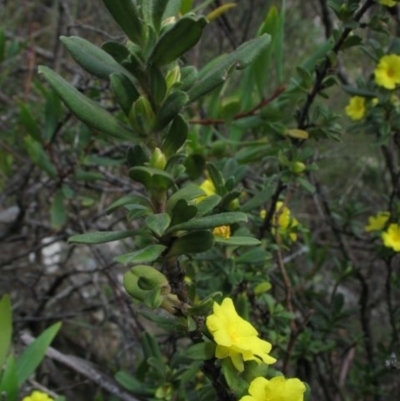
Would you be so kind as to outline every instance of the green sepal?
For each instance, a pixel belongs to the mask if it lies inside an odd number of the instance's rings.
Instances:
[[[200,231],[192,231],[187,234],[175,239],[166,256],[169,257],[173,256],[177,256],[185,254],[192,254],[204,252],[208,250],[213,247],[214,241],[214,235],[210,231],[206,230],[202,230]]]
[[[126,116],[129,116],[130,111],[133,104],[139,97],[140,95],[136,88],[132,83],[130,79],[126,75],[119,73],[112,73],[110,77],[111,88],[114,94],[119,105],[120,105]]]
[[[186,16],[182,18],[170,28],[161,35],[154,47],[148,59],[148,64],[153,64],[159,66],[167,64],[178,59],[183,54],[197,43],[201,36],[203,29],[207,23],[207,19],[202,16],[198,17],[190,16]]]
[[[39,69],[39,73],[43,74],[53,88],[73,114],[74,114],[83,122],[89,126],[101,132],[120,139],[128,139],[132,140],[133,135],[132,131],[121,122],[103,109],[96,103],[86,97],[57,74],[53,71],[46,67],[40,65]]]

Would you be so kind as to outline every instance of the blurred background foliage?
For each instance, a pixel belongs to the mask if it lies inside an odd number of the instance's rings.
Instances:
[[[141,387],[126,372],[136,372],[139,378],[159,388],[172,381],[174,368],[145,366],[145,360],[162,352],[166,363],[182,344],[178,335],[144,318],[142,308],[132,304],[122,290],[121,279],[125,268],[112,259],[133,245],[129,242],[114,242],[104,246],[80,247],[66,244],[68,236],[87,231],[110,231],[135,226],[121,213],[106,214],[105,210],[115,199],[139,187],[128,179],[125,162],[126,146],[106,139],[77,120],[37,74],[38,64],[51,67],[81,91],[110,111],[117,113],[108,84],[87,74],[75,64],[59,40],[60,35],[78,35],[99,46],[106,40],[123,40],[124,36],[98,0],[35,0],[15,2],[2,0],[0,8],[0,294],[9,293],[13,299],[15,334],[26,329],[36,336],[53,322],[62,321],[64,326],[53,344],[60,352],[77,356],[99,366],[108,378],[116,374],[127,389]],[[315,103],[321,106],[316,121],[337,119],[341,126],[330,125],[326,132],[315,132],[314,140],[293,157],[316,167],[309,170],[306,180],[298,182],[289,198],[291,210],[304,228],[299,234],[301,240],[284,248],[284,261],[292,283],[294,310],[303,317],[304,326],[293,343],[289,373],[309,382],[314,401],[375,400],[396,400],[400,395],[398,360],[399,356],[400,260],[395,256],[388,260],[373,240],[363,232],[367,217],[386,207],[391,189],[390,175],[381,152],[382,143],[360,131],[348,132],[349,122],[342,111],[349,98],[340,85],[353,85],[369,77],[376,65],[360,48],[354,47],[343,54],[330,73],[339,84],[326,89],[326,98],[318,97]],[[339,24],[324,0],[287,0],[283,31],[274,35],[284,37],[282,50],[278,45],[271,52],[271,66],[261,81],[258,92],[249,87],[252,69],[238,73],[222,88],[186,110],[194,123],[190,126],[188,152],[191,156],[187,167],[190,177],[201,182],[206,161],[215,161],[228,178],[232,173],[243,186],[242,205],[249,199],[245,192],[263,185],[291,150],[281,141],[274,142],[270,126],[233,121],[231,117],[246,111],[283,88],[291,88],[294,79],[306,81],[317,60],[314,56]],[[284,306],[284,286],[276,265],[276,255],[260,247],[243,257],[247,269],[233,271],[227,255],[219,249],[199,257],[196,265],[186,262],[188,286],[195,268],[202,273],[196,284],[199,295],[220,289],[235,296],[241,314],[256,320],[258,329],[276,346],[276,352],[287,351],[290,321],[294,316]],[[282,1],[239,0],[236,7],[208,26],[200,43],[185,56],[198,69],[218,54],[231,51],[245,41],[255,36],[272,5],[282,10]],[[115,400],[105,388],[51,360],[47,360],[29,384],[43,383],[69,399],[84,400]],[[307,87],[277,109],[273,103],[261,111],[264,121],[281,123],[290,128],[296,127],[296,115],[307,94]],[[373,39],[378,47],[387,48],[390,39],[383,33],[364,29],[357,33],[365,40]],[[395,36],[398,29],[398,17],[387,17],[387,27]],[[201,388],[204,378],[195,371],[190,379],[194,387]],[[196,119],[224,119],[224,124],[197,124]],[[258,204],[253,217],[253,233],[260,225]],[[157,398],[168,399],[168,385],[159,391]],[[205,10],[210,11],[221,3],[214,0]],[[140,248],[146,240],[135,241],[134,247]]]

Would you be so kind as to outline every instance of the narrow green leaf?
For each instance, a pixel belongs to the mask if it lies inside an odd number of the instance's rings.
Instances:
[[[118,208],[122,206],[133,204],[140,204],[145,206],[149,208],[150,210],[152,207],[150,201],[145,197],[139,194],[135,194],[131,195],[126,195],[117,200],[110,205],[106,210],[107,214],[111,213]]]
[[[168,233],[181,230],[192,230],[209,229],[214,228],[218,226],[234,224],[234,223],[247,222],[247,215],[243,213],[239,212],[229,212],[193,219],[187,222],[176,225],[170,228],[167,232]]]
[[[164,138],[162,146],[163,153],[167,156],[171,156],[175,154],[185,143],[187,138],[189,129],[188,124],[184,118],[179,114],[174,118],[174,119],[167,133]]]
[[[41,130],[34,118],[30,110],[25,103],[21,102],[19,103],[20,113],[20,120],[23,126],[27,131],[33,139],[34,139],[40,143],[42,140]]]
[[[151,245],[143,248],[137,251],[121,255],[114,258],[115,261],[125,265],[132,264],[149,263],[155,261],[162,253],[167,247],[163,245],[155,244],[156,245]]]
[[[204,252],[213,247],[214,239],[214,235],[209,231],[203,230],[201,231],[193,231],[176,239],[173,243],[167,255],[168,257],[173,256],[177,256],[185,254],[191,254]]]
[[[274,192],[274,188],[272,185],[268,185],[268,186],[257,193],[248,201],[243,205],[242,204],[241,210],[244,212],[249,212],[259,207],[269,201],[269,200],[272,196]]]
[[[220,196],[216,195],[210,195],[212,196],[208,196],[203,200],[202,200],[196,205],[198,209],[197,216],[198,217],[200,217],[205,215],[209,213],[220,203],[222,198]]]
[[[3,365],[8,355],[11,342],[12,332],[12,311],[10,297],[6,294],[1,298],[0,303],[0,370]]]
[[[373,98],[377,97],[377,94],[367,89],[362,88],[358,88],[347,85],[343,85],[342,88],[349,94],[353,96],[357,96],[369,98]]]
[[[60,322],[53,325],[47,329],[33,342],[26,348],[20,356],[17,361],[17,369],[18,385],[21,386],[34,372],[41,362],[44,357],[48,347],[51,343],[61,327],[61,323]]]
[[[186,349],[184,357],[194,360],[207,360],[212,358],[215,356],[216,344],[212,342],[203,342],[201,343],[195,344]]]
[[[108,80],[110,75],[110,74],[118,72],[126,74],[129,74],[127,70],[118,63],[113,57],[103,50],[82,38],[74,36],[69,37],[61,36],[60,39],[73,58],[80,66],[93,75],[100,78]]]
[[[127,117],[128,117],[133,103],[138,99],[139,93],[136,88],[132,83],[130,79],[126,77],[126,75],[119,73],[114,73],[110,75],[111,88],[115,96],[117,101],[121,107]]]
[[[103,2],[110,13],[122,29],[127,35],[131,41],[140,45],[143,44],[143,24],[139,17],[138,11],[133,0],[103,0]]]
[[[41,170],[45,171],[51,178],[55,178],[57,175],[57,171],[41,144],[32,138],[27,136],[23,139],[24,145],[28,153],[30,158],[34,164],[38,166]]]
[[[190,184],[174,193],[168,200],[166,206],[166,210],[168,211],[172,211],[178,201],[182,199],[188,201],[192,200],[201,196],[205,195],[204,191],[197,185],[193,184]]]
[[[161,130],[167,126],[181,111],[188,101],[188,95],[181,91],[174,91],[167,97],[161,106],[157,116],[154,129],[157,131]]]
[[[125,231],[109,231],[93,232],[82,234],[72,236],[68,240],[69,243],[92,244],[98,244],[105,243],[122,239],[134,236],[138,234],[139,230],[129,230]]]
[[[261,244],[261,242],[257,239],[252,237],[240,236],[233,236],[229,238],[225,239],[216,235],[214,236],[215,242],[228,246],[256,246]]]
[[[18,391],[19,383],[18,385],[17,367],[16,362],[14,356],[10,354],[6,362],[4,369],[0,378],[0,394],[5,395],[4,399],[8,401],[18,401]]]
[[[153,0],[151,1],[152,5],[152,11],[151,9],[152,19],[153,25],[157,32],[159,31],[161,24],[163,15],[168,4],[168,0]]]
[[[181,19],[169,29],[160,36],[151,53],[148,60],[148,64],[154,64],[158,66],[164,65],[176,60],[184,53],[191,48],[197,43],[201,36],[203,29],[207,23],[207,19],[202,16],[199,17],[187,16]]]
[[[61,103],[60,99],[54,91],[50,90],[46,95],[45,111],[44,132],[43,138],[45,143],[50,142],[52,139],[58,127],[59,121],[61,117]]]
[[[103,109],[96,103],[86,97],[57,74],[53,71],[46,67],[40,65],[39,69],[39,73],[43,74],[50,84],[66,105],[79,119],[91,127],[111,136],[122,139],[133,139],[133,132],[117,119]]]
[[[206,66],[203,70],[208,71],[205,73],[201,71],[195,85],[188,91],[191,103],[200,97],[221,85],[226,81],[233,69],[242,70],[257,59],[262,52],[266,50],[270,42],[270,35],[266,34],[261,35],[261,36],[244,43],[240,46],[232,53],[219,59],[218,63],[211,68]]]
[[[139,396],[150,397],[154,396],[156,389],[146,387],[146,384],[140,381],[129,373],[124,371],[118,371],[115,376],[116,381],[122,386],[134,394]]]
[[[66,209],[64,203],[64,197],[62,191],[58,190],[54,195],[50,211],[50,216],[51,226],[56,229],[59,229],[66,224],[67,220],[67,214]]]
[[[168,173],[162,170],[154,168],[141,166],[137,166],[130,169],[129,174],[132,179],[141,183],[146,186],[147,189],[167,189],[174,184],[173,177]]]
[[[101,47],[102,51],[103,50],[110,55],[113,59],[119,63],[120,63],[129,57],[130,53],[128,49],[122,44],[118,42],[110,41],[106,41],[108,42],[103,43]]]

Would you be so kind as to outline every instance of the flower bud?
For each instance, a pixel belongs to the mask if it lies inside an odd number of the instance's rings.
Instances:
[[[149,163],[150,167],[156,168],[162,170],[164,170],[165,167],[167,162],[166,158],[163,152],[157,147],[154,150]]]
[[[304,163],[297,161],[292,164],[292,172],[296,174],[300,174],[304,172],[306,169],[306,165]]]

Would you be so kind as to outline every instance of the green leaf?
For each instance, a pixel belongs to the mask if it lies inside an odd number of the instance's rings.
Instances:
[[[118,23],[121,28],[126,34],[131,41],[140,45],[143,44],[143,24],[139,17],[138,11],[133,0],[103,0],[103,2],[114,19]]]
[[[262,248],[261,247],[257,247],[245,252],[239,256],[235,259],[236,263],[237,264],[241,263],[246,264],[246,263],[251,264],[261,263],[265,263],[266,260],[271,258],[271,255]]]
[[[159,169],[148,167],[140,166],[130,168],[129,175],[132,179],[141,183],[148,189],[167,189],[175,183],[172,176],[166,172]]]
[[[168,211],[172,211],[178,201],[182,199],[188,201],[192,200],[205,195],[204,191],[197,185],[193,184],[189,184],[189,185],[179,190],[172,195],[171,196],[168,200],[166,206],[166,210]]]
[[[68,219],[66,209],[64,203],[64,196],[61,190],[59,190],[54,194],[50,212],[50,216],[51,226],[55,229],[59,229],[65,225]]]
[[[274,192],[274,188],[272,185],[268,185],[266,188],[257,193],[248,201],[243,205],[242,204],[241,210],[244,212],[250,212],[264,204],[266,204],[272,196]]]
[[[126,77],[126,75],[118,73],[112,73],[110,77],[111,88],[115,96],[117,101],[121,107],[127,117],[128,117],[133,103],[138,99],[139,93],[129,78]]]
[[[181,68],[181,81],[180,79],[181,90],[186,91],[187,91],[192,88],[192,86],[196,83],[198,76],[198,72],[196,68],[192,66],[188,66]]]
[[[148,64],[154,64],[158,66],[164,65],[176,60],[183,54],[197,43],[201,36],[203,29],[207,23],[207,19],[202,16],[199,17],[187,16],[182,18],[170,28],[160,36],[151,53],[148,60]]]
[[[306,190],[311,193],[315,193],[316,189],[314,185],[310,183],[307,179],[301,177],[297,177],[296,180],[296,182],[300,184],[300,186],[304,188]]]
[[[23,126],[27,131],[31,137],[40,143],[42,142],[42,137],[41,130],[31,113],[30,109],[27,107],[25,103],[20,102],[19,104],[20,112],[20,120]]]
[[[10,297],[6,294],[1,298],[0,303],[0,371],[8,355],[11,342],[12,332],[12,311]]]
[[[18,385],[17,367],[14,356],[10,354],[6,362],[4,369],[0,378],[0,394],[5,395],[4,400],[11,401],[18,401],[18,391],[19,383]]]
[[[197,213],[197,207],[193,205],[189,205],[187,201],[183,199],[180,199],[175,205],[172,212],[172,217],[171,226],[185,222],[195,217]]]
[[[27,151],[32,162],[45,172],[52,178],[57,178],[57,171],[41,144],[32,138],[27,136],[23,139],[24,145]]]
[[[134,236],[138,234],[139,230],[128,230],[124,231],[111,231],[91,232],[83,234],[75,235],[69,238],[68,241],[69,243],[92,244],[98,244],[110,242]]]
[[[17,361],[17,369],[18,385],[21,386],[34,372],[41,362],[44,357],[48,347],[51,343],[61,327],[61,323],[60,322],[53,325],[47,329],[33,342],[26,348],[20,356]]]
[[[217,194],[221,195],[225,195],[226,191],[224,179],[219,169],[212,163],[207,163],[207,170],[209,174],[211,180],[216,190]]]
[[[174,91],[166,98],[161,107],[157,115],[154,130],[159,131],[166,127],[174,118],[176,118],[186,104],[189,98],[187,94],[181,91]]]
[[[173,119],[171,126],[168,131],[163,140],[162,149],[164,154],[168,157],[173,155],[185,144],[187,137],[189,128],[188,124],[184,118],[179,114]]]
[[[54,91],[50,90],[46,95],[45,111],[44,132],[43,138],[45,143],[51,141],[58,127],[59,121],[61,117],[61,104],[60,99]]]
[[[158,214],[150,215],[146,217],[145,222],[146,225],[156,236],[161,237],[167,229],[170,224],[171,220],[171,216],[167,213],[160,213]]]
[[[57,74],[53,71],[46,67],[40,65],[39,69],[39,73],[43,74],[50,84],[66,105],[79,119],[89,126],[113,137],[133,140],[133,132],[117,119],[103,109],[96,103],[86,97]]]
[[[343,85],[342,88],[349,94],[353,96],[359,96],[369,98],[373,98],[377,97],[377,94],[367,89],[361,88],[352,87],[348,85]]]
[[[176,239],[173,243],[167,255],[168,257],[173,256],[177,256],[185,254],[191,254],[204,252],[213,247],[214,239],[214,235],[209,231],[203,230],[201,231],[193,231]]]
[[[156,245],[151,245],[143,248],[137,251],[130,253],[124,254],[114,258],[115,261],[125,265],[132,264],[148,263],[156,260],[162,253],[167,247],[163,245],[155,244]]]
[[[61,36],[60,39],[75,61],[88,72],[97,77],[108,80],[110,75],[110,74],[118,72],[126,74],[129,74],[127,70],[123,67],[110,55],[105,51],[82,38],[73,36],[69,37]]]
[[[106,41],[108,42],[103,43],[101,47],[102,51],[103,50],[111,56],[115,60],[119,63],[120,63],[129,57],[130,54],[128,49],[122,44],[118,42],[110,41]]]
[[[227,239],[221,237],[217,235],[214,236],[215,242],[228,246],[256,246],[261,244],[261,242],[257,239],[252,237],[238,236],[233,236]]]
[[[245,68],[259,57],[262,52],[266,50],[270,42],[270,35],[264,34],[259,37],[244,43],[240,46],[232,53],[220,59],[219,62],[210,69],[206,67],[202,69],[208,71],[205,73],[200,72],[197,82],[188,92],[191,103],[192,102],[221,85],[226,81],[233,69],[237,69],[240,70]]]
[[[198,209],[197,216],[198,217],[204,216],[205,215],[212,211],[220,202],[222,198],[220,196],[216,195],[212,195],[206,197],[196,205]]]
[[[118,371],[115,375],[116,381],[123,387],[131,392],[135,395],[147,397],[151,397],[155,395],[156,388],[153,389],[146,387],[146,384],[140,381],[133,376],[127,372],[123,371]]]
[[[149,208],[150,210],[152,207],[150,201],[145,197],[141,195],[137,194],[133,194],[135,195],[126,195],[115,201],[106,209],[107,214],[111,213],[118,208],[122,206],[133,204],[140,204]]]
[[[214,228],[218,226],[234,224],[234,223],[247,222],[247,215],[243,213],[239,212],[228,212],[209,216],[193,219],[187,222],[173,226],[166,232],[168,233],[181,230],[192,230],[209,229]]]
[[[160,28],[162,20],[163,15],[168,4],[168,0],[152,0],[151,3],[151,14],[153,25],[156,31],[158,32]]]
[[[203,343],[194,344],[185,350],[185,358],[191,359],[194,360],[206,360],[211,359],[215,356],[216,344],[212,342],[201,342]]]

